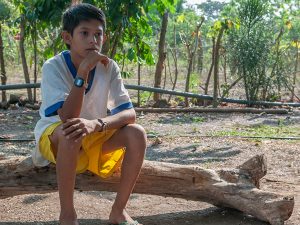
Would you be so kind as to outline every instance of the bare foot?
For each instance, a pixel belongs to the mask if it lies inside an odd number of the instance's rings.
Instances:
[[[134,223],[134,221],[128,214],[125,209],[121,210],[118,209],[114,207],[112,207],[111,214],[110,212],[109,219],[110,223],[115,224],[119,224],[123,222]],[[137,225],[141,225],[143,224],[139,224]]]
[[[68,213],[61,213],[59,220],[60,223],[58,224],[63,225],[79,225],[79,223],[77,219],[77,215],[74,209],[74,212],[70,213],[66,214]]]
[[[71,221],[64,221],[60,220],[60,225],[79,225],[78,221],[77,220],[73,221],[75,220]]]

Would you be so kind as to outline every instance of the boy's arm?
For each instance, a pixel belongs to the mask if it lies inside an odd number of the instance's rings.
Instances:
[[[131,109],[127,109],[120,112],[116,114],[103,118],[101,118],[103,122],[104,122],[108,125],[106,125],[106,129],[118,129],[129,124],[131,124],[135,123],[136,118],[136,114],[134,109],[132,107]],[[96,131],[101,131],[100,123],[98,122],[97,126]]]
[[[74,84],[71,90],[62,107],[63,108],[58,109],[58,114],[63,123],[65,123],[67,120],[71,118],[75,118],[79,117],[81,110],[82,107],[85,90],[85,88],[83,87],[76,87]],[[87,76],[85,73],[81,72],[80,73],[78,69],[78,73],[77,76],[79,76],[85,80],[87,80]]]
[[[64,135],[68,138],[73,138],[77,139],[74,141],[79,141],[85,136],[93,132],[97,132],[102,131],[103,128],[98,120],[99,119],[92,120],[88,120],[81,118],[73,118],[68,120],[64,123],[62,129],[63,127]],[[136,116],[135,111],[132,107],[131,109],[127,109],[120,112],[116,114],[103,118],[98,118],[100,119],[104,122],[106,123],[106,129],[118,129],[129,124],[131,124],[135,122]]]
[[[85,86],[79,87],[78,87],[74,85],[73,86],[71,90],[62,107],[57,111],[59,116],[63,123],[64,123],[69,119],[74,118],[78,118],[80,115],[81,109],[82,107],[85,90]],[[83,60],[78,69],[77,76],[78,76],[85,80],[85,83],[87,83],[88,75],[89,73],[97,64],[100,60],[104,65],[107,65],[109,59],[105,56],[95,51],[91,51],[88,56]]]

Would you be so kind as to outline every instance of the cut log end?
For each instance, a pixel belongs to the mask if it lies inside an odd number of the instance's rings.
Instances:
[[[248,173],[256,187],[259,188],[260,186],[260,179],[266,175],[267,173],[267,159],[264,154],[260,154],[262,155],[257,155],[251,158],[247,161],[241,165],[237,167],[237,168],[241,170],[241,172],[245,172]]]

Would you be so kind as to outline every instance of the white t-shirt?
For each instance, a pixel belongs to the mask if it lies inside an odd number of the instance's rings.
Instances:
[[[48,160],[44,159],[40,153],[38,144],[41,136],[48,126],[61,120],[57,114],[57,110],[62,107],[64,102],[72,88],[77,73],[76,69],[71,60],[70,51],[63,51],[63,52],[46,61],[42,69],[42,78],[41,85],[42,103],[39,112],[41,118],[37,123],[34,131],[36,143],[36,147],[32,152],[32,157],[33,161],[36,166],[45,166],[49,164]],[[80,117],[87,119],[95,119],[107,116],[107,109],[111,111],[111,114],[115,114],[123,110],[132,108],[133,107],[128,93],[123,84],[123,83],[118,65],[111,59],[106,68],[103,64],[99,63],[97,65],[90,73],[91,78],[84,96]]]

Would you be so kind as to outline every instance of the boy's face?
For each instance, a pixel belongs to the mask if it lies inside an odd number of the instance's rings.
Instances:
[[[70,45],[70,51],[78,57],[82,59],[86,57],[90,50],[91,51],[97,50],[97,51],[101,52],[101,51],[104,40],[104,35],[103,26],[101,22],[97,20],[93,19],[92,19],[88,21],[81,21],[77,27],[74,30],[72,35],[69,33],[64,31],[62,35],[63,36],[64,42]]]

